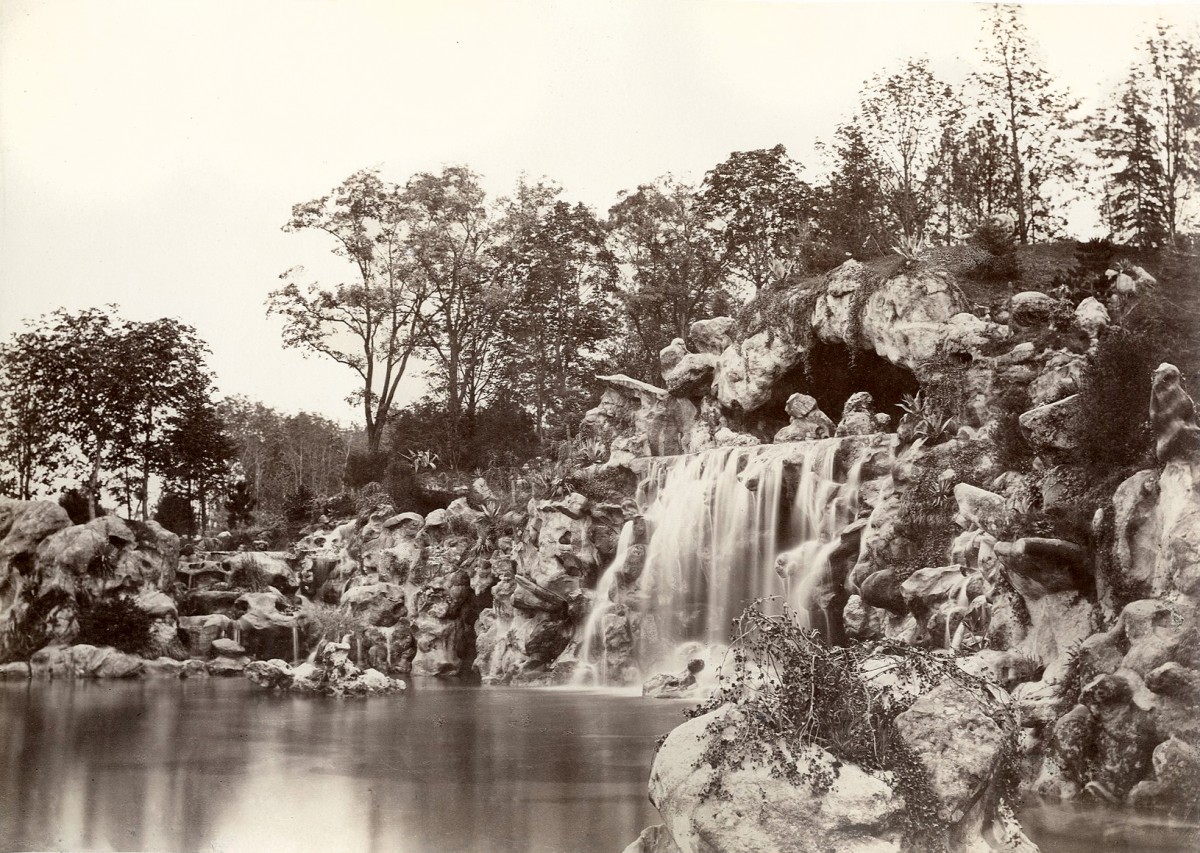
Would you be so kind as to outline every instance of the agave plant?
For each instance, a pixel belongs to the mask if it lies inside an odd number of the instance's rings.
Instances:
[[[944,439],[952,436],[956,431],[956,425],[953,417],[943,417],[941,413],[924,392],[919,390],[916,395],[904,394],[899,406],[904,413],[904,420],[911,426],[913,439],[921,439],[927,444],[935,444]]]
[[[418,450],[411,449],[403,454],[403,458],[409,463],[415,473],[419,473],[423,470],[436,470],[440,458],[438,454],[427,449]]]
[[[920,260],[929,246],[922,232],[911,235],[900,235],[893,246],[893,251],[906,261],[906,265],[910,266]]]

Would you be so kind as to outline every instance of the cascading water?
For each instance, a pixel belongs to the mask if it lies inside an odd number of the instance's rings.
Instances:
[[[840,438],[809,442],[711,450],[686,456],[654,458],[637,492],[647,531],[644,566],[637,580],[630,582],[626,564],[633,546],[633,520],[623,527],[617,555],[596,586],[595,604],[583,632],[575,683],[609,682],[607,621],[616,615],[617,601],[636,614],[637,658],[646,663],[683,663],[702,646],[721,648],[730,643],[732,623],[748,603],[761,598],[777,613],[785,601],[805,620],[812,608],[813,588],[825,574],[841,529],[856,517],[860,461],[851,466],[843,483],[835,479]],[[687,655],[672,654],[683,647]]]

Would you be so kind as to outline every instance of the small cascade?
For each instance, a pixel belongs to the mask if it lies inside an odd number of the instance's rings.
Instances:
[[[300,662],[300,651],[299,628],[294,619],[291,630],[292,638],[292,661],[295,665]]]
[[[837,478],[841,438],[794,443],[718,449],[685,456],[653,458],[636,497],[649,535],[641,577],[625,587],[624,565],[630,548],[631,521],[624,526],[616,557],[598,582],[593,608],[585,626],[574,683],[605,683],[608,669],[605,618],[617,612],[618,601],[639,615],[637,658],[657,666],[687,666],[683,657],[705,657],[701,650],[719,650],[729,645],[733,622],[750,602],[761,598],[777,614],[786,604],[817,628],[824,628],[813,602],[814,589],[825,576],[841,530],[857,516],[861,458],[851,466],[843,482]]]
[[[592,607],[582,633],[582,644],[579,654],[579,664],[574,671],[571,683],[576,686],[588,683],[602,683],[606,682],[608,669],[607,650],[603,630],[604,618],[612,611],[614,604],[611,597],[619,575],[625,566],[634,532],[634,521],[626,521],[619,536],[616,555],[598,581],[594,594]],[[599,661],[592,665],[593,648],[599,643]]]

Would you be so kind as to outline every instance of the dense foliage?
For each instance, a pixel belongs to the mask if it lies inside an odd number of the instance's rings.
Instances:
[[[153,618],[130,600],[120,598],[84,602],[79,608],[77,615],[79,630],[75,641],[98,646],[109,646],[131,654],[139,654],[145,651],[150,639],[150,629]]]

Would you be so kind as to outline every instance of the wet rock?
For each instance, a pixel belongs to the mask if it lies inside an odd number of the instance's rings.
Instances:
[[[1014,587],[1028,602],[1052,593],[1074,590],[1087,592],[1094,588],[1091,563],[1086,549],[1073,543],[1057,539],[1037,537],[1026,537],[1012,542],[996,542],[995,553],[1007,570]]]
[[[4,664],[0,664],[0,681],[15,680],[23,680],[32,677],[32,675],[29,662],[23,661],[13,661]]]
[[[217,655],[233,657],[239,657],[245,655],[246,650],[241,644],[226,638],[219,638],[211,642],[211,648]]]
[[[210,676],[227,677],[241,675],[246,667],[252,661],[244,655],[234,657],[221,655],[206,663],[206,671]]]
[[[391,583],[377,583],[351,587],[341,596],[340,605],[350,613],[363,621],[368,625],[385,627],[394,625],[407,614],[404,589],[399,585]]]
[[[48,646],[34,653],[28,662],[33,677],[63,678],[129,678],[141,675],[145,665],[144,659],[106,646],[99,647],[87,644],[78,644],[71,646]]]
[[[897,575],[892,570],[883,570],[869,576],[862,586],[860,594],[863,602],[868,605],[884,609],[894,614],[902,615],[908,612],[908,606],[902,590],[902,583]]]
[[[679,698],[689,696],[695,689],[697,685],[696,674],[703,670],[705,665],[703,660],[696,659],[689,662],[686,668],[678,674],[668,674],[664,673],[653,676],[644,683],[642,689],[642,695],[651,698]]]
[[[148,678],[181,678],[185,676],[186,665],[184,661],[177,660],[167,657],[161,657],[145,661],[143,673]]]
[[[233,626],[233,620],[223,614],[209,614],[205,615],[179,617],[179,629],[185,636],[185,642],[188,652],[194,657],[207,657],[214,641],[223,636]]]
[[[244,593],[235,600],[236,623],[239,630],[241,643],[252,656],[265,659],[286,657],[292,653],[293,634],[297,626],[295,615],[284,610],[290,606],[287,598],[276,589],[270,587],[267,591]]]
[[[1153,778],[1139,782],[1129,793],[1129,802],[1133,805],[1165,808],[1187,814],[1195,811],[1200,793],[1200,749],[1194,744],[1172,737],[1155,746],[1152,756]]]

